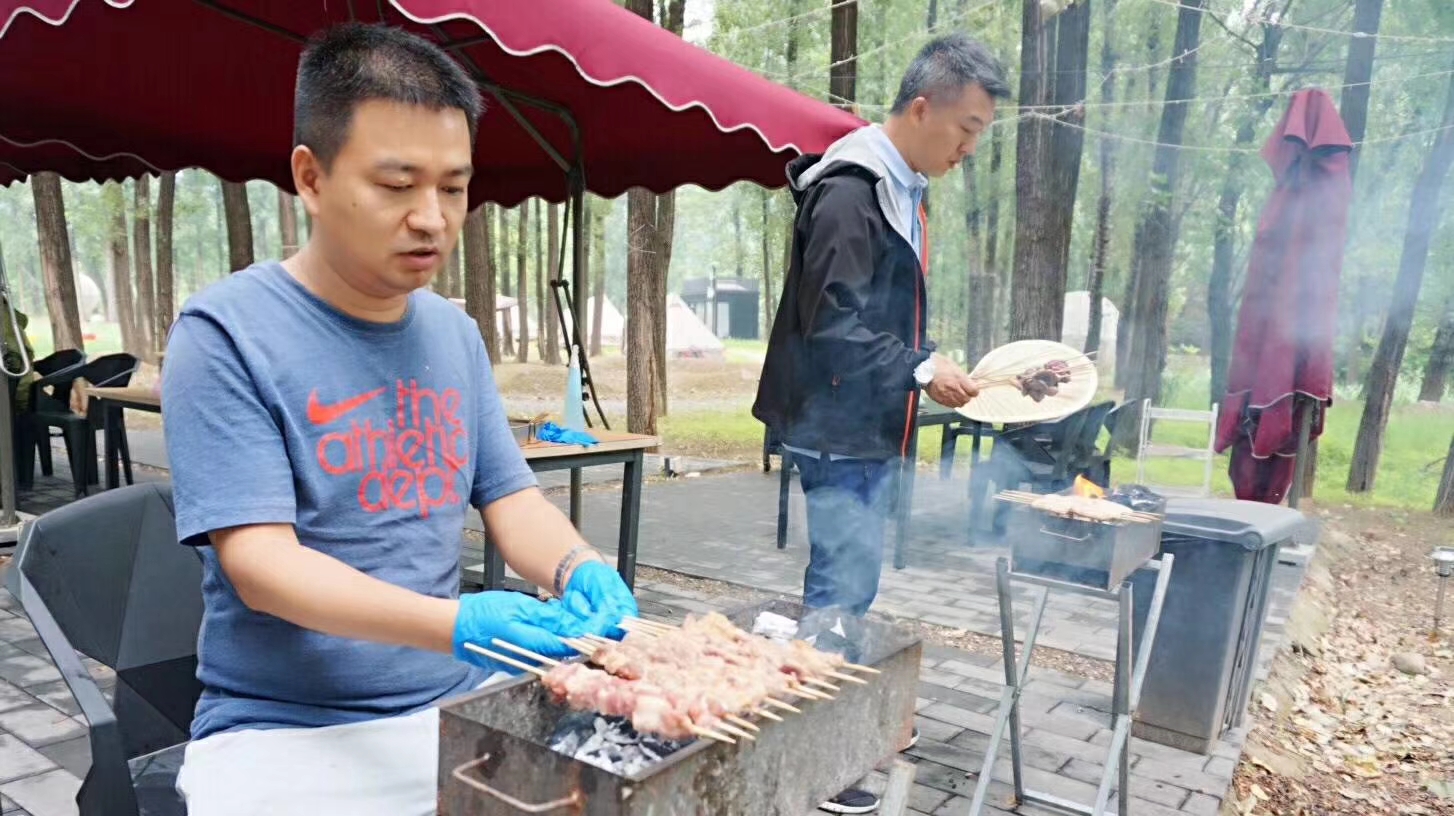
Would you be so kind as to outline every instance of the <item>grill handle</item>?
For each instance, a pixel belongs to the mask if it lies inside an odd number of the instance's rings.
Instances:
[[[580,804],[581,796],[579,790],[573,790],[569,796],[559,799],[538,804],[526,803],[491,787],[482,781],[468,777],[465,772],[484,764],[491,759],[491,754],[487,753],[481,757],[462,764],[454,769],[451,774],[455,779],[508,805],[523,813],[546,813],[563,807]]]
[[[1093,537],[1093,533],[1078,537],[1052,531],[1042,526],[1039,531],[1045,535],[1070,541],[1081,543],[1086,541]]]

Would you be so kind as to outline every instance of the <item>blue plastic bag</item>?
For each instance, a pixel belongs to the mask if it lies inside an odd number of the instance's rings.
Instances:
[[[589,434],[581,431],[570,430],[562,427],[553,422],[547,422],[537,430],[537,438],[542,441],[564,444],[590,446],[597,444],[598,440]]]

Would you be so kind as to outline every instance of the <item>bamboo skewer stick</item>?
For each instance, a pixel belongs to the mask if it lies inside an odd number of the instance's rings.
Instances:
[[[789,690],[800,695],[805,695],[812,699],[829,700],[836,699],[833,695],[804,685],[796,681],[789,684]]]
[[[737,743],[734,739],[726,734],[693,724],[688,724],[688,728],[695,734],[700,737],[705,737],[730,744]]]
[[[469,650],[482,655],[497,662],[507,665],[535,674],[540,677],[546,676],[547,672],[539,667],[527,664],[510,657],[490,650],[472,643],[466,642],[463,646]]]
[[[756,737],[749,732],[733,725],[723,716],[716,725],[716,728],[725,733],[752,741],[756,741]]]
[[[830,691],[841,691],[841,687],[829,682],[815,678],[805,678],[802,682],[806,685],[810,685],[822,689]]]
[[[781,710],[785,710],[797,714],[802,714],[802,710],[790,704],[772,697],[765,697],[763,702]]]
[[[852,663],[845,663],[844,666],[849,669],[875,675],[883,674],[880,670],[869,666]]]
[[[862,685],[868,685],[868,681],[862,679],[846,673],[837,671],[828,671],[828,676],[838,679]]]
[[[734,724],[754,732],[760,733],[761,728],[744,718],[735,714],[727,714],[722,718]]]
[[[786,722],[783,718],[776,714],[761,707],[759,707],[751,710],[754,715],[759,716],[774,722]]]
[[[497,638],[492,640],[491,644],[496,647],[508,650],[520,655],[531,658],[541,663],[551,666],[555,666],[559,665],[561,661],[541,655],[530,650],[515,645]]]

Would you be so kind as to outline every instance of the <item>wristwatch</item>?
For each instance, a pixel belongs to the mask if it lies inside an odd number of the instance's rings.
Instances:
[[[914,377],[919,386],[927,386],[934,378],[935,371],[934,358],[931,356],[921,362],[914,370]]]

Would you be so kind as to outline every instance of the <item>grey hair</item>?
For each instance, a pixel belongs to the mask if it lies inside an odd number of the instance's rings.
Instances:
[[[1003,66],[984,45],[958,32],[938,37],[926,44],[915,57],[904,74],[890,113],[901,115],[916,98],[923,97],[931,101],[949,96],[957,97],[969,85],[980,85],[992,98],[1005,99],[1011,97]]]

